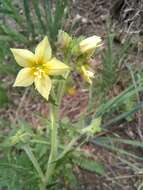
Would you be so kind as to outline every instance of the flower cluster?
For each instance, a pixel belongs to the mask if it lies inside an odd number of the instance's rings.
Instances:
[[[26,87],[31,85],[34,83],[36,89],[47,101],[52,87],[52,81],[51,76],[56,75],[62,75],[68,72],[69,72],[70,68],[69,66],[71,61],[69,59],[69,65],[66,64],[61,61],[53,56],[52,55],[52,49],[49,42],[47,35],[37,46],[34,53],[26,49],[18,49],[12,48],[11,50],[17,63],[22,67],[23,67],[19,72],[16,78],[14,85],[13,84],[14,87],[19,86]],[[84,80],[91,84],[92,84],[92,78],[94,78],[94,74],[87,63],[86,62],[92,54],[97,47],[101,45],[101,38],[97,36],[93,36],[79,41],[74,39],[65,32],[61,30],[59,31],[58,40],[58,44],[60,48],[64,51],[66,49],[71,55],[76,57],[75,62],[74,69],[75,67],[79,74],[80,73]]]
[[[88,61],[91,56],[94,52],[97,47],[101,46],[101,38],[95,35],[84,39],[78,38],[80,39],[74,38],[73,38],[70,36],[65,32],[60,30],[58,37],[58,43],[63,50],[69,50],[70,54],[72,54],[77,58],[73,61],[74,63],[74,67],[73,65],[74,70],[76,67],[76,71],[81,75],[84,80],[90,84],[92,84],[92,78],[94,78],[94,73],[88,63]]]

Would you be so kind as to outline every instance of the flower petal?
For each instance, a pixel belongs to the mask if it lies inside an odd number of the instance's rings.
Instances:
[[[69,70],[69,67],[65,64],[59,60],[55,59],[57,58],[53,58],[48,62],[46,63],[48,64],[45,64],[47,68],[49,76],[50,75],[61,75],[65,73],[65,72]]]
[[[33,53],[30,51],[26,49],[17,49],[11,48],[11,50],[17,63],[21,66],[24,67],[32,67],[30,66],[34,65],[35,60],[34,56],[35,57]]]
[[[52,54],[52,50],[47,36],[45,36],[43,40],[38,44],[35,50],[35,54],[37,62],[40,62],[45,63],[51,58]]]
[[[47,100],[48,100],[51,88],[52,83],[50,78],[47,76],[43,76],[45,77],[39,78],[37,77],[35,80],[35,86],[38,92]]]
[[[18,74],[16,78],[15,82],[13,86],[15,87],[16,86],[21,86],[26,87],[30,85],[34,82],[34,78],[33,71],[31,68],[23,68],[25,69],[21,69]]]
[[[100,37],[95,35],[90,37],[89,37],[81,41],[79,45],[80,47],[80,51],[83,53],[88,52],[97,48],[97,47],[101,45],[101,41],[102,41]]]
[[[86,81],[90,84],[92,84],[92,80],[90,79],[94,78],[94,73],[92,71],[88,70],[87,70],[85,66],[81,66],[81,73],[85,81]]]

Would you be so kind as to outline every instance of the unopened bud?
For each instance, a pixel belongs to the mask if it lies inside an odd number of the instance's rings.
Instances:
[[[58,37],[58,44],[62,47],[60,48],[64,48],[68,47],[68,46],[72,39],[69,35],[69,34],[61,30],[59,30]]]
[[[101,37],[99,37],[95,35],[90,37],[89,37],[81,41],[79,45],[80,46],[80,50],[82,53],[86,53],[91,51],[95,49],[99,46],[101,45],[101,40],[102,42]]]

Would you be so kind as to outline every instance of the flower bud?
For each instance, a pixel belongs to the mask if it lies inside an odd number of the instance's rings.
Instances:
[[[91,135],[91,136],[102,131],[101,125],[102,119],[101,117],[96,117],[98,118],[93,119],[90,124],[90,125],[85,128],[82,129],[82,134],[84,134]]]
[[[69,35],[69,34],[61,30],[59,30],[58,37],[58,43],[61,47],[62,48],[67,48],[72,39]]]
[[[74,96],[75,95],[77,90],[76,89],[75,87],[69,87],[67,90],[67,91],[70,96]]]
[[[79,45],[80,47],[80,51],[83,53],[91,52],[93,50],[97,47],[101,45],[101,40],[102,42],[101,37],[99,37],[95,35],[90,37],[89,37],[81,41]]]

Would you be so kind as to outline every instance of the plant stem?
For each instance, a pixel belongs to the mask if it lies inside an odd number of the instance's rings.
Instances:
[[[52,179],[53,172],[55,168],[55,164],[54,162],[56,158],[57,154],[57,130],[56,117],[56,113],[55,106],[51,105],[50,110],[51,126],[51,150],[47,166],[47,168],[45,176],[45,188],[51,181],[51,177]]]
[[[57,90],[58,97],[57,95],[58,99],[58,104],[57,113],[61,112],[60,111],[60,108],[62,100],[62,98],[64,94],[65,89],[66,81],[68,78],[68,74],[70,73],[67,72],[64,77],[66,79],[63,81],[61,81],[58,87],[58,92]],[[58,117],[57,120],[59,119]]]
[[[47,166],[45,177],[45,181],[43,189],[47,187],[46,186],[50,184],[52,179],[53,173],[56,165],[57,153],[58,148],[57,143],[58,136],[57,133],[57,124],[59,121],[59,117],[61,102],[65,87],[66,81],[62,81],[64,82],[60,82],[58,86],[57,99],[58,97],[58,107],[55,106],[51,104],[50,110],[51,126],[51,150]],[[65,76],[65,80],[68,76],[68,71]]]
[[[55,158],[57,154],[57,131],[56,116],[57,118],[56,113],[56,107],[52,105],[51,106],[50,114],[51,120],[51,157],[55,159]]]

